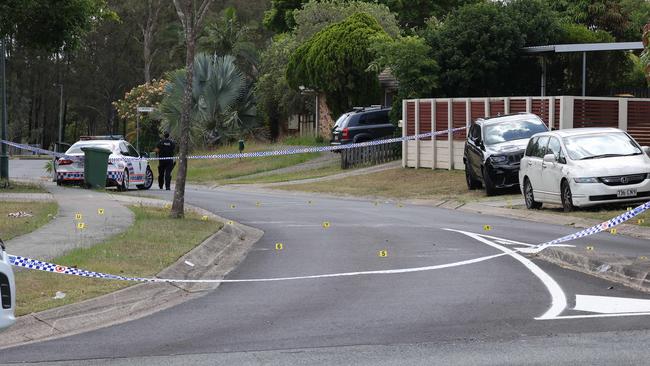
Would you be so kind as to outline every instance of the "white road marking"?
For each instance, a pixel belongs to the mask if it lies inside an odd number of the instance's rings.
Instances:
[[[600,318],[618,317],[641,316],[646,316],[650,315],[650,312],[642,312],[638,313],[627,313],[605,314],[595,314],[577,315],[557,316],[552,318],[544,319],[537,319],[540,320],[553,320],[576,319]]]
[[[632,313],[650,313],[650,300],[646,299],[627,298],[619,297],[596,296],[586,295],[576,295],[576,304],[573,310],[592,312],[592,313],[609,314]]]
[[[443,230],[457,232],[473,238],[497,249],[512,257],[521,263],[543,282],[551,296],[551,306],[544,314],[534,319],[538,320],[553,319],[557,317],[566,309],[567,305],[566,296],[562,289],[556,281],[534,263],[516,252],[508,248],[490,241],[477,234],[453,229],[445,229]]]

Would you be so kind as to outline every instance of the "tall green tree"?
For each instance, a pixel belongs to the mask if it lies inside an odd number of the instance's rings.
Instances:
[[[294,10],[301,8],[303,4],[307,3],[309,0],[271,0],[271,9],[265,12],[263,24],[266,28],[277,33],[282,33],[290,31],[295,25],[294,14]]]
[[[592,30],[600,30],[607,31],[619,41],[625,40],[631,22],[629,10],[623,7],[621,0],[546,0],[553,8],[568,18],[572,22],[583,25]]]
[[[483,0],[379,0],[379,3],[387,5],[391,11],[397,13],[399,21],[401,26],[407,29],[414,28],[418,28],[424,26],[427,20],[432,17],[442,19],[452,11],[464,5],[479,2]]]
[[[213,0],[201,0],[198,4],[193,0],[173,0],[178,16],[183,28],[186,52],[185,65],[185,81],[180,118],[179,149],[179,165],[175,187],[174,196],[170,216],[174,218],[180,218],[184,217],[184,203],[185,187],[187,172],[187,156],[189,151],[192,107],[193,86],[194,59],[196,48],[196,42],[203,29],[204,21]]]
[[[367,71],[368,67],[375,58],[374,53],[369,49],[372,44],[381,40],[389,41],[390,37],[373,17],[363,13],[353,15],[341,22],[329,26],[317,33],[309,40],[303,44],[291,55],[287,70],[287,77],[290,86],[296,89],[302,86],[313,89],[325,95],[332,116],[336,116],[356,105],[367,105],[379,99],[379,86],[376,72]]]

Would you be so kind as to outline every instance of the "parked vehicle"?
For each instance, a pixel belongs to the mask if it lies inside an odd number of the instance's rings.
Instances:
[[[476,120],[469,129],[465,146],[463,161],[465,165],[466,182],[469,190],[484,187],[487,195],[494,195],[499,189],[517,186],[520,161],[523,156],[530,137],[537,133],[549,130],[541,119],[534,114],[526,113],[516,114]]]
[[[331,145],[342,145],[362,142],[394,136],[395,130],[395,126],[389,121],[389,115],[391,108],[382,108],[379,106],[374,106],[363,108],[356,108],[352,111],[341,115],[333,127],[332,132]]]
[[[0,239],[0,331],[1,331],[9,327],[15,323],[15,283],[12,268],[5,250],[4,245]]]
[[[147,160],[135,159],[125,159],[125,157],[134,157],[139,159],[140,155],[132,145],[118,136],[114,138],[111,136],[99,136],[95,137],[82,137],[81,140],[72,145],[65,153],[67,156],[78,157],[77,159],[58,158],[55,162],[55,166],[57,178],[57,184],[60,185],[67,183],[79,183],[84,181],[84,163],[83,159],[84,153],[80,148],[89,146],[104,148],[111,151],[109,158],[107,177],[107,187],[114,186],[121,190],[127,190],[132,188],[143,189],[148,189],[152,186],[154,178],[153,173],[149,165]]]
[[[599,204],[640,201],[650,197],[650,158],[648,154],[650,148],[641,146],[624,131],[613,128],[581,128],[554,131],[535,135],[529,142],[519,175],[522,189],[527,208],[532,209],[540,209],[543,203],[561,203],[565,211],[572,211],[576,207],[594,206]]]

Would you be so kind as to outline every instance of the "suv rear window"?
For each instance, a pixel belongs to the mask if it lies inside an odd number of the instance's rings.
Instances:
[[[363,125],[369,125],[388,124],[389,122],[388,111],[378,111],[376,112],[366,113],[360,116],[359,123]]]

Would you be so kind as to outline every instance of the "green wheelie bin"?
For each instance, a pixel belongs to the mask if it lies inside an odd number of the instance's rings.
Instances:
[[[80,148],[84,153],[84,183],[87,188],[106,188],[108,161],[111,151],[107,149],[89,146]]]

